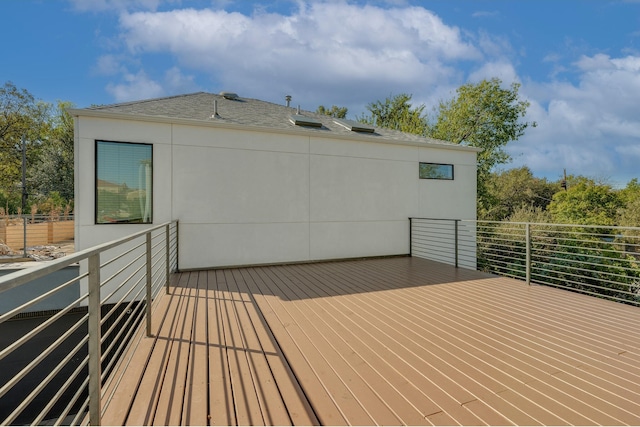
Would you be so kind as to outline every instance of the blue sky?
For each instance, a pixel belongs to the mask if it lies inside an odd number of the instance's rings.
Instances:
[[[532,103],[526,119],[538,122],[538,126],[508,148],[514,160],[507,167],[527,165],[539,176],[558,179],[564,170],[621,185],[640,174],[640,1],[625,0],[527,0],[499,1],[443,0],[337,1],[127,0],[1,0],[0,6],[3,22],[0,31],[6,51],[0,57],[0,85],[9,80],[44,101],[68,100],[81,107],[200,91],[232,91],[246,97],[281,103],[287,94],[304,109],[315,110],[318,105],[348,106],[350,119],[363,113],[368,103],[401,93],[413,94],[413,101],[430,109],[442,99],[450,99],[461,84],[498,76],[506,85],[519,81],[521,95]]]

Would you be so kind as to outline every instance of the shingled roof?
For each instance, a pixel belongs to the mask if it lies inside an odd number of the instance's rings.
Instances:
[[[91,115],[116,115],[121,118],[128,115],[133,119],[152,118],[156,119],[166,118],[168,122],[178,119],[203,122],[220,125],[243,126],[254,128],[266,128],[274,130],[293,130],[323,134],[328,137],[335,136],[349,137],[368,138],[416,143],[440,144],[452,147],[474,149],[469,147],[463,147],[447,142],[385,128],[374,128],[371,133],[356,132],[343,124],[339,123],[332,117],[308,111],[299,111],[295,108],[254,99],[239,97],[231,100],[220,94],[199,92],[189,94],[109,105],[98,106],[72,111],[74,116]],[[319,127],[295,125],[291,116],[300,115],[318,122]],[[214,115],[214,103],[217,103],[217,115]]]

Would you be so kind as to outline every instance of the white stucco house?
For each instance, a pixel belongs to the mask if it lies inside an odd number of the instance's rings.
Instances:
[[[198,93],[69,111],[75,119],[76,251],[173,219],[179,220],[179,268],[187,269],[406,254],[409,250],[409,217],[476,219],[476,149],[381,128],[375,128],[281,105],[227,94]]]

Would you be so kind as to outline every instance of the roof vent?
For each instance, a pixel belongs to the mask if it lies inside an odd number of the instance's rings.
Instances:
[[[290,121],[295,125],[300,126],[315,127],[319,128],[322,127],[322,123],[319,121],[315,119],[298,114],[297,114],[290,116]]]
[[[292,96],[291,95],[287,95],[285,96],[286,106],[289,107],[290,107],[290,103],[292,99]]]
[[[218,94],[222,96],[226,99],[231,100],[236,100],[240,97],[236,93],[223,91]]]
[[[220,116],[218,113],[218,100],[214,100],[214,105],[213,103],[214,110],[212,115],[211,118],[220,118]]]
[[[334,118],[333,122],[349,130],[354,132],[365,133],[375,133],[375,128],[369,125],[362,123],[350,120]]]

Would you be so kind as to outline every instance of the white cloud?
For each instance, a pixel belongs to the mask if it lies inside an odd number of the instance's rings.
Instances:
[[[524,84],[532,103],[527,119],[538,121],[539,128],[529,130],[523,139],[509,148],[516,159],[516,164],[527,164],[533,169],[549,175],[560,173],[565,166],[570,173],[592,176],[615,176],[623,182],[637,175],[640,161],[640,112],[640,57],[612,58],[606,55],[599,54],[589,57],[584,55],[574,65],[573,71],[578,73],[578,83],[556,82],[532,84]]]
[[[107,85],[106,89],[114,98],[118,102],[123,102],[135,100],[154,98],[177,93],[187,93],[201,90],[194,80],[194,76],[190,75],[185,75],[178,67],[173,67],[166,71],[162,79],[156,80],[152,79],[143,69],[135,73],[128,72],[124,66],[119,69],[121,76],[121,83],[111,83]]]
[[[367,103],[403,92],[413,94],[413,102],[434,106],[441,99],[449,99],[462,83],[499,76],[507,85],[514,81],[522,82],[521,94],[532,102],[526,120],[538,122],[539,127],[527,129],[526,135],[508,149],[515,158],[514,167],[525,163],[537,174],[557,178],[565,167],[572,173],[593,176],[615,175],[627,179],[638,174],[640,119],[640,56],[613,57],[602,54],[581,57],[572,64],[559,54],[549,53],[543,60],[554,65],[551,81],[532,81],[517,66],[509,39],[484,32],[474,34],[444,23],[440,17],[422,7],[399,6],[390,8],[334,2],[299,2],[299,9],[288,15],[257,10],[251,15],[208,9],[180,9],[156,12],[160,0],[138,0],[137,12],[120,12],[120,25],[123,50],[111,51],[98,59],[96,67],[104,75],[120,77],[106,88],[118,102],[200,90],[192,73],[207,75],[214,86],[205,88],[209,91],[230,90],[245,96],[283,103],[285,93],[293,96],[293,104],[314,110],[319,104],[348,106],[351,115],[362,113]],[[149,66],[148,59],[159,56],[170,57],[168,69]],[[574,78],[573,83],[553,79],[559,71]],[[114,7],[123,3],[118,0],[101,0]],[[145,72],[153,69],[153,77]]]
[[[168,53],[176,58],[181,67],[202,71],[214,76],[223,88],[248,96],[270,100],[284,96],[285,92],[304,99],[306,108],[313,108],[321,103],[365,103],[393,93],[430,90],[459,76],[452,65],[458,61],[482,59],[482,52],[465,39],[458,28],[446,25],[438,16],[423,8],[411,7],[385,9],[369,5],[364,6],[323,2],[300,5],[300,9],[291,15],[256,12],[252,16],[211,9],[185,9],[162,12],[122,13],[120,23],[129,54]],[[338,94],[332,99],[327,99],[326,93]]]
[[[105,75],[109,76],[118,74],[122,69],[120,62],[120,58],[115,55],[107,54],[99,57],[94,67],[93,68],[93,72],[98,75]]]
[[[147,76],[145,72],[141,70],[135,74],[130,73],[126,73],[123,77],[124,82],[117,84],[112,83],[107,85],[106,90],[114,97],[117,102],[123,102],[135,100],[153,98],[162,96],[167,93],[160,84]]]
[[[498,60],[494,61],[489,61],[485,63],[479,68],[469,74],[469,82],[477,82],[486,79],[488,80],[494,77],[498,78],[508,85],[513,82],[519,81],[518,75],[512,63],[506,60]]]
[[[199,86],[195,83],[195,79],[193,75],[186,75],[177,67],[173,67],[166,71],[164,78],[164,85],[170,93],[187,93],[199,90]]]

